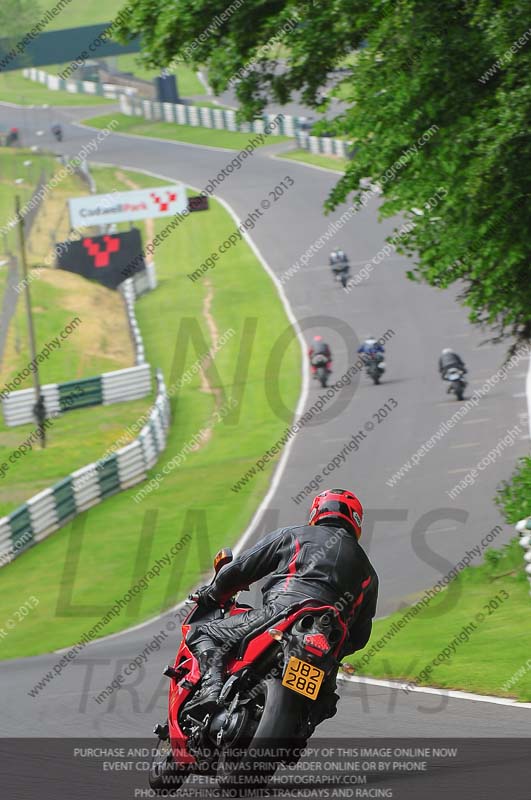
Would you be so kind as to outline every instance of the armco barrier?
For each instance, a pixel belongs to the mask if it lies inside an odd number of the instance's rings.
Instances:
[[[348,142],[343,140],[324,137],[311,136],[301,131],[296,131],[295,138],[298,146],[303,149],[315,154],[330,155],[346,158],[350,158],[352,153],[352,142]]]
[[[35,68],[27,68],[22,71],[25,78],[38,82],[46,86],[49,90],[56,91],[66,91],[70,93],[79,93],[100,96],[111,99],[116,99],[121,96],[126,95],[133,95],[137,93],[137,89],[132,87],[95,81],[83,81],[71,79],[63,79],[58,76],[50,74],[42,70]]]
[[[112,495],[144,480],[150,467],[154,465],[160,454],[165,449],[170,420],[170,409],[168,396],[161,371],[156,370],[157,394],[155,402],[150,411],[147,422],[136,439],[100,462],[87,465],[73,473],[53,486],[40,492],[10,514],[0,519],[0,567],[10,562],[27,549],[48,536],[74,517]]]
[[[249,123],[238,123],[236,111],[228,109],[220,109],[182,104],[164,103],[121,95],[120,100],[120,111],[129,116],[137,116],[147,119],[192,126],[249,133],[264,133],[265,126],[278,118],[276,114],[264,114],[262,118]],[[269,132],[269,135],[281,135],[294,137],[300,125],[306,123],[306,117],[299,117],[283,115]]]
[[[520,545],[525,549],[524,560],[526,564],[525,571],[531,585],[531,517],[521,520],[517,523],[516,528],[520,535]]]

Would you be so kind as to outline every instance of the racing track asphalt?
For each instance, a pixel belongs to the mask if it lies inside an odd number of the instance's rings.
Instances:
[[[388,371],[381,386],[374,387],[363,377],[343,413],[297,435],[282,479],[262,524],[258,525],[250,541],[260,538],[266,528],[303,521],[307,506],[304,502],[297,506],[291,499],[342,448],[344,441],[361,428],[390,397],[399,405],[361,441],[360,449],[329,477],[329,483],[356,488],[366,508],[365,545],[381,577],[379,616],[386,615],[419,590],[432,585],[501,520],[491,500],[500,480],[509,476],[517,457],[529,451],[525,387],[526,361],[519,365],[393,489],[385,482],[459,405],[446,396],[435,366],[442,346],[452,346],[463,355],[469,368],[471,392],[500,367],[504,357],[504,346],[480,346],[481,334],[467,323],[466,312],[456,306],[453,291],[440,291],[405,280],[408,261],[393,254],[375,267],[370,277],[347,295],[331,279],[325,260],[332,245],[344,248],[354,264],[352,272],[379,253],[394,223],[377,221],[378,198],[374,198],[284,288],[298,322],[313,318],[305,338],[320,330],[330,342],[334,355],[334,376],[339,377],[354,360],[355,338],[395,331],[387,349]],[[0,667],[3,702],[0,729],[2,736],[145,736],[154,722],[165,716],[166,680],[160,676],[161,668],[173,658],[178,639],[172,633],[127,686],[99,706],[93,699],[169,622],[175,627],[171,613],[121,635],[94,642],[34,699],[27,692],[59,658],[56,654],[3,662]],[[339,714],[320,728],[324,736],[359,735],[370,736],[529,736],[530,710],[461,699],[417,694],[407,695],[393,688],[342,683]],[[217,190],[242,220],[288,174],[296,184],[263,215],[250,235],[276,274],[284,272],[343,211],[324,217],[321,205],[339,175],[268,156],[267,149],[257,152]],[[201,188],[233,157],[234,153],[113,134],[107,138],[95,157],[98,162],[143,169]],[[78,108],[58,111],[65,125],[65,141],[60,148],[33,134],[38,127],[46,128],[50,113],[34,110],[29,114],[0,105],[0,124],[19,124],[26,144],[38,143],[73,156],[95,133],[67,122],[84,114]],[[523,435],[481,474],[481,479],[452,502],[445,493],[517,423]],[[314,318],[335,318],[353,329],[349,342]],[[515,532],[505,525],[495,545],[508,541]],[[183,280],[198,264],[176,266]],[[306,404],[311,405],[319,392],[312,384]]]

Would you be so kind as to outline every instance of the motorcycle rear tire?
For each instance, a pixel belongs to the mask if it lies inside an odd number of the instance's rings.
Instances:
[[[157,793],[165,793],[169,790],[174,790],[179,788],[187,778],[191,772],[186,768],[180,768],[174,761],[169,738],[164,740],[159,738],[156,751],[152,758],[148,776],[149,786]]]
[[[245,795],[250,790],[257,790],[267,785],[280,764],[287,760],[286,752],[278,755],[257,756],[256,749],[272,749],[277,746],[286,750],[293,748],[305,748],[306,736],[302,732],[308,730],[308,715],[307,702],[299,695],[282,685],[278,679],[268,679],[264,681],[265,695],[264,707],[260,720],[252,738],[246,745],[246,751],[235,757],[231,756],[230,749],[226,755],[228,760],[224,762],[222,750],[219,760],[216,778],[221,789],[229,791],[231,796]],[[239,748],[237,741],[234,747]]]

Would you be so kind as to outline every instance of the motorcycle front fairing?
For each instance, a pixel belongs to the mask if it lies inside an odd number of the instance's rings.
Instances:
[[[169,735],[175,761],[182,765],[188,764],[192,765],[196,763],[196,758],[189,752],[187,747],[188,737],[181,728],[178,717],[181,708],[201,677],[198,663],[189,646],[194,637],[194,627],[198,622],[213,621],[223,618],[226,613],[232,613],[234,605],[228,606],[225,611],[219,607],[207,609],[198,605],[194,605],[186,617],[182,625],[182,638],[173,667],[173,673],[170,677],[170,684],[168,702],[168,717]]]

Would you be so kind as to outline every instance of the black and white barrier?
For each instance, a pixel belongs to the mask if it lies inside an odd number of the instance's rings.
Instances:
[[[5,566],[27,549],[45,538],[82,512],[100,503],[107,497],[124,490],[146,479],[149,470],[158,460],[167,443],[167,435],[170,425],[170,407],[168,394],[161,371],[156,370],[157,392],[155,403],[143,419],[143,425],[137,438],[125,446],[106,454],[98,461],[80,468],[53,486],[40,492],[10,514],[0,519],[0,567]]]
[[[531,516],[517,522],[516,529],[520,535],[520,545],[525,549],[524,560],[526,564],[525,570],[531,585]]]

